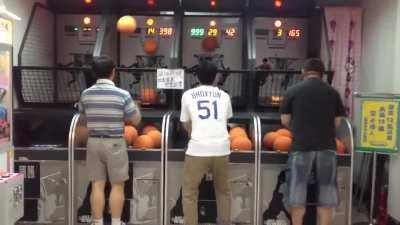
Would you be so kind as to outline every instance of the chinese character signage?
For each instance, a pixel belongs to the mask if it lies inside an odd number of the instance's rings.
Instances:
[[[184,70],[182,69],[158,69],[157,72],[157,89],[184,89]]]
[[[399,113],[399,100],[381,99],[365,99],[361,101],[361,119],[360,124],[359,147],[360,150],[383,152],[398,152],[398,137],[399,119],[398,121]]]

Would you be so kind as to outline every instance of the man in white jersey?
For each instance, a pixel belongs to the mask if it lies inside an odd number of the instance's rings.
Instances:
[[[230,96],[222,90],[213,86],[217,71],[217,67],[210,60],[201,62],[197,71],[197,77],[201,85],[185,92],[182,97],[181,112],[180,120],[191,137],[187,148],[184,166],[183,197],[183,209],[185,225],[198,225],[198,202],[199,186],[204,175],[211,171],[213,176],[217,205],[218,223],[221,225],[227,225],[231,223],[231,192],[228,169],[229,162],[230,148],[229,136],[227,130],[227,120],[233,116]]]

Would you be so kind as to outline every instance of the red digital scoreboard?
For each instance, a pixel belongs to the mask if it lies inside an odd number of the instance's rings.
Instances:
[[[302,33],[301,29],[294,28],[289,30],[288,31],[288,38],[290,39],[297,40],[301,38],[302,34]]]

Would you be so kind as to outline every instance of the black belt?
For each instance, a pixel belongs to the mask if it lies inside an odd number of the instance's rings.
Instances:
[[[116,136],[102,135],[90,135],[89,138],[108,138],[119,139],[124,137],[122,136]]]

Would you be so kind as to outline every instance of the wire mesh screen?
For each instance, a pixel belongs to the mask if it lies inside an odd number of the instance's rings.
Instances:
[[[227,70],[218,73],[214,84],[229,94],[231,98],[233,108],[240,108],[245,107],[248,101],[247,99],[248,97],[247,87],[249,72],[242,72],[234,71],[232,72]],[[186,72],[185,79],[185,90],[187,90],[196,87],[200,84],[194,72]]]
[[[91,72],[83,69],[63,69],[46,67],[40,68],[41,67],[33,68],[35,67],[28,68],[18,67],[14,69],[14,83],[20,104],[71,104],[76,103],[79,99],[81,92],[88,86],[87,77]]]
[[[118,69],[118,80],[117,82],[119,87],[129,92],[134,100],[138,101],[143,106],[157,107],[162,106],[167,106],[169,101],[168,94],[166,90],[157,90],[157,73],[155,69]]]
[[[302,81],[302,79],[300,71],[257,71],[256,73],[257,89],[258,93],[257,98],[257,105],[263,107],[270,107],[279,106],[287,89],[292,86]],[[331,83],[332,77],[332,73],[328,73],[323,76],[324,82]]]

